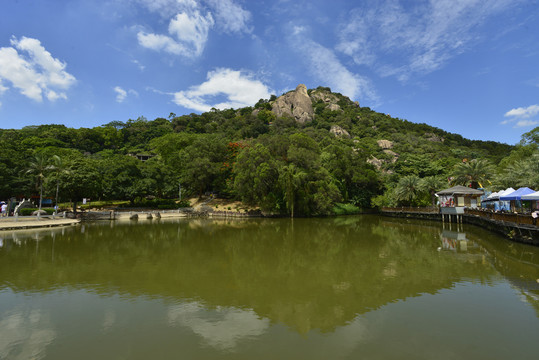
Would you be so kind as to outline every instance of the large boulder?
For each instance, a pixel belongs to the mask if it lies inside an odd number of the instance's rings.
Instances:
[[[378,140],[377,143],[380,148],[385,149],[391,149],[393,147],[393,143],[391,141],[387,140]]]
[[[350,138],[350,135],[348,131],[337,125],[332,125],[329,131],[337,137],[341,137]]]
[[[311,99],[308,94],[306,86],[303,84],[299,84],[296,89],[285,94],[276,99],[272,106],[272,111],[279,117],[288,116],[292,117],[297,121],[301,123],[312,121],[314,117],[314,112]]]

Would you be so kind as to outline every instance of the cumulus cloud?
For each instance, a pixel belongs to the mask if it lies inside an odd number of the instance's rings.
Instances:
[[[527,107],[521,107],[512,109],[507,112],[503,115],[509,119],[502,121],[502,124],[514,124],[514,127],[525,127],[539,125],[539,120],[531,119],[539,114],[539,105],[531,105]]]
[[[203,2],[197,2],[193,0],[137,0],[150,11],[159,13],[163,17],[169,20],[168,34],[161,34],[148,31],[138,31],[137,36],[138,41],[141,46],[154,50],[166,52],[191,58],[199,57],[202,53],[208,40],[209,34],[214,27],[226,33],[250,33],[253,29],[248,25],[252,14],[231,0],[207,0]]]
[[[270,96],[270,91],[267,86],[258,80],[254,79],[252,75],[239,71],[221,68],[214,71],[208,72],[206,81],[199,85],[192,87],[188,90],[174,93],[174,102],[180,106],[202,112],[208,111],[212,108],[221,109],[246,107],[254,105],[259,99],[268,99]],[[212,98],[219,97],[217,96],[225,97],[226,101],[215,103],[210,103]]]
[[[126,91],[127,90],[125,90],[119,86],[117,86],[113,89],[116,93],[116,102],[121,103],[125,101],[125,100],[128,96],[128,94],[136,96],[138,96],[138,93],[134,90],[130,89]]]
[[[140,45],[147,48],[158,51],[163,50],[172,54],[181,55],[188,57],[197,57],[201,55],[207,41],[210,28],[214,25],[214,20],[210,13],[203,16],[197,10],[190,14],[183,12],[178,13],[175,17],[170,20],[168,30],[169,36],[160,34],[148,33],[142,31],[138,32],[137,37]]]
[[[187,49],[184,46],[168,36],[150,33],[146,33],[141,30],[137,35],[138,40],[140,45],[147,48],[157,51],[163,50],[169,53],[177,55],[188,55],[189,53]]]
[[[294,27],[292,34],[292,40],[294,47],[300,50],[304,55],[310,67],[310,71],[319,79],[324,83],[330,86],[331,88],[353,99],[357,99],[363,97],[377,101],[377,96],[372,85],[368,79],[353,73],[344,66],[333,51],[310,39],[306,34],[306,29],[302,27]]]
[[[43,101],[43,96],[50,101],[55,101],[59,99],[67,99],[66,91],[77,81],[74,76],[65,71],[66,64],[55,58],[42,46],[39,40],[31,38],[23,37],[19,40],[13,37],[10,42],[13,47],[6,47],[0,48],[0,94],[9,89],[2,84],[4,83],[11,83],[12,87],[16,88],[25,96],[39,102]]]
[[[525,118],[529,118],[539,114],[539,105],[532,105],[525,108],[521,107],[512,109],[503,116],[510,117]]]
[[[337,46],[337,50],[352,57],[355,63],[375,68],[383,76],[395,76],[402,80],[407,80],[413,73],[425,74],[437,70],[453,57],[463,52],[470,43],[476,39],[474,31],[491,17],[508,9],[515,2],[508,0],[487,0],[483,1],[471,0],[430,0],[426,2],[413,3],[400,0],[386,0],[374,3],[366,9],[358,7],[352,11],[347,21],[340,25],[340,40]]]

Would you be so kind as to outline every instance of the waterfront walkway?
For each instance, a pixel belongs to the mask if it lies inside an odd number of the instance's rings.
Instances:
[[[32,228],[41,228],[61,226],[69,226],[77,224],[80,222],[80,219],[65,219],[61,217],[43,216],[38,219],[36,216],[21,216],[17,217],[12,217],[0,218],[0,231],[7,230],[27,229]]]
[[[474,209],[465,209],[464,213],[460,216],[460,221],[463,222],[480,226],[489,230],[497,232],[510,240],[539,246],[539,226],[530,215],[510,213],[496,213],[489,211]],[[413,208],[408,207],[394,208],[386,208],[381,208],[381,214],[387,216],[391,216],[407,218],[427,219],[429,220],[442,221],[442,217],[439,208],[435,207]]]

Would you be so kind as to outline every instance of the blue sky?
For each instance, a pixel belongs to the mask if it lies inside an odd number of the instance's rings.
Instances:
[[[281,94],[303,83],[309,88],[326,86],[378,111],[409,121],[429,124],[472,139],[493,140],[513,144],[519,141],[522,134],[539,125],[539,1],[499,0],[376,0],[354,1],[290,0],[268,1],[226,0],[2,0],[0,6],[0,128],[13,128],[42,124],[64,124],[74,128],[100,126],[114,120],[125,121],[143,116],[149,119],[201,112],[212,108],[234,108],[253,105],[258,99]]]

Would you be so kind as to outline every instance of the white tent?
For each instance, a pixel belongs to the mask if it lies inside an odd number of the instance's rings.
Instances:
[[[503,196],[505,196],[514,192],[516,190],[511,187],[507,189],[499,192],[498,192],[497,196],[494,200],[498,200],[497,204],[495,206],[495,210],[502,210],[509,211],[510,209],[510,202],[508,201],[500,201],[499,199]]]
[[[509,195],[510,194],[514,192],[516,190],[511,187],[507,189],[499,192],[498,195],[498,199],[503,196]]]
[[[499,193],[501,192],[494,192],[490,194],[487,198],[487,200],[498,200],[499,198]]]
[[[539,191],[526,195],[524,195],[520,198],[523,200],[539,200]]]

